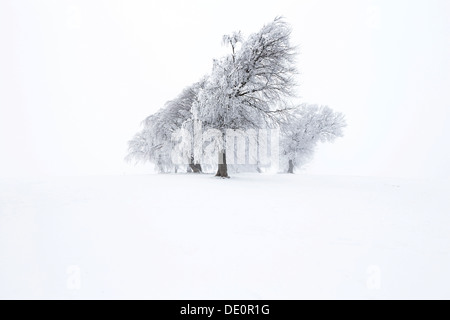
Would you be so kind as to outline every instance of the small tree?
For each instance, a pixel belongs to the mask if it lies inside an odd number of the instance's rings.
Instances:
[[[286,171],[289,173],[294,173],[294,169],[300,167],[313,156],[317,142],[332,142],[337,138],[343,136],[343,129],[346,125],[345,119],[342,113],[335,112],[330,108],[326,106],[310,105],[304,104],[295,109],[282,123],[281,127],[282,135],[280,152],[281,151],[280,157],[286,165]]]
[[[172,153],[176,143],[172,138],[174,133],[186,123],[191,120],[193,116],[191,111],[193,103],[197,100],[197,96],[200,89],[204,84],[203,80],[185,89],[177,98],[166,103],[165,106],[156,113],[150,116],[143,121],[143,128],[129,143],[129,153],[126,160],[134,160],[137,162],[153,162],[159,172],[170,172],[177,171],[178,167],[172,161]],[[187,156],[187,163],[194,164],[191,162],[192,153]],[[197,171],[202,168],[197,165],[192,165]]]

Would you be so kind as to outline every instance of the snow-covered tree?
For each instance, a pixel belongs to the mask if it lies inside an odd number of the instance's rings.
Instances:
[[[296,72],[294,63],[295,49],[290,43],[291,29],[282,19],[278,18],[266,25],[257,33],[253,34],[244,42],[240,33],[235,33],[224,37],[224,42],[230,45],[232,53],[220,60],[215,60],[212,72],[204,88],[200,93],[197,114],[206,127],[218,130],[222,133],[225,142],[219,153],[219,163],[217,176],[228,177],[225,146],[226,133],[227,129],[242,130],[265,128],[272,121],[277,119],[276,114],[283,111],[279,107],[283,105],[283,100],[294,95],[295,83],[293,79]]]
[[[191,171],[201,172],[203,168],[212,169],[217,166],[216,160],[218,155],[218,168],[216,176],[228,178],[227,151],[237,151],[229,161],[236,159],[247,159],[234,165],[234,169],[260,171],[268,166],[279,153],[287,171],[292,173],[312,156],[318,142],[331,141],[342,135],[342,129],[346,125],[342,114],[334,112],[330,108],[304,104],[293,108],[291,99],[295,97],[296,84],[294,80],[296,73],[295,62],[296,50],[290,43],[291,30],[283,19],[277,18],[259,31],[245,39],[239,31],[223,37],[223,43],[231,48],[229,55],[214,61],[211,74],[183,91],[177,98],[166,103],[164,107],[143,122],[143,129],[129,143],[129,159],[153,162],[160,172],[176,172],[180,163],[187,164]],[[262,129],[280,129],[282,134],[280,144],[275,136]],[[272,161],[266,162],[269,140],[271,145],[270,154]],[[174,161],[174,155],[180,159]]]
[[[154,164],[157,171],[161,173],[171,172],[177,169],[172,163],[171,158],[171,146],[170,133],[166,127],[162,126],[163,111],[157,112],[157,114],[150,116],[143,121],[143,129],[138,133],[135,136],[129,143],[129,153],[127,157],[127,161],[146,162],[150,162]]]
[[[137,162],[150,162],[155,164],[156,168],[159,172],[173,172],[178,170],[178,166],[172,162],[172,153],[177,142],[173,140],[173,134],[187,123],[192,120],[193,116],[191,111],[193,103],[197,100],[198,91],[204,86],[204,79],[187,88],[175,99],[166,103],[165,106],[156,113],[150,116],[143,121],[143,128],[129,143],[129,154],[126,160],[134,160]],[[192,154],[187,155],[186,163],[191,163]],[[191,166],[197,171],[202,169],[197,165]]]
[[[327,106],[321,106],[304,104],[294,109],[290,116],[285,118],[281,125],[282,138],[280,144],[281,159],[285,165],[285,170],[289,173],[294,173],[294,169],[300,167],[311,158],[318,142],[332,142],[337,138],[343,136],[343,129],[346,125],[345,119],[342,113],[335,112]]]

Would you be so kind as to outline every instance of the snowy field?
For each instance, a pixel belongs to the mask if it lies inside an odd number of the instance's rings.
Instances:
[[[268,175],[248,174],[234,175],[232,179],[223,180],[207,175],[181,175],[113,176],[20,181],[0,180],[0,298],[61,298],[214,299],[389,298],[450,298],[450,206],[448,182],[375,178],[300,175]]]

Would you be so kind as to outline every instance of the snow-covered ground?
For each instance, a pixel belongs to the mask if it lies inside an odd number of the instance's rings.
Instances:
[[[385,298],[450,298],[450,216],[449,183],[433,181],[329,176],[239,174],[228,180],[217,179],[209,175],[182,175],[112,176],[38,180],[30,181],[0,180],[0,298],[76,298],[216,299]]]

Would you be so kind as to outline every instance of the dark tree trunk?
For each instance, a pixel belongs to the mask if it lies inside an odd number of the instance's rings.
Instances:
[[[289,164],[288,171],[289,174],[294,174],[294,165],[293,160],[289,160]]]
[[[202,168],[200,164],[195,164],[194,162],[194,158],[192,155],[191,160],[189,166],[189,168],[193,171],[191,172],[198,173],[202,173]]]
[[[191,163],[189,166],[192,171],[192,172],[197,173],[202,173],[202,168],[200,164],[195,164]]]
[[[219,151],[219,159],[218,170],[216,176],[219,177],[225,178],[229,178],[227,171],[226,154],[226,152],[225,151],[221,151],[220,153]]]

